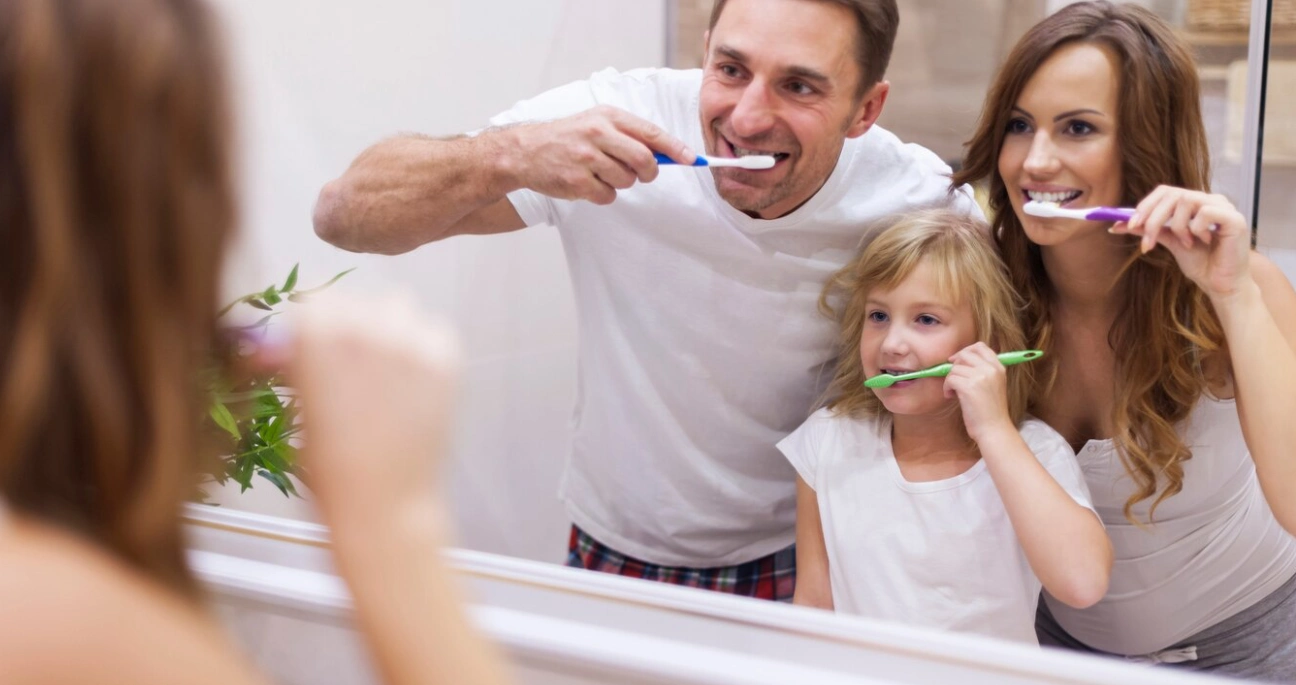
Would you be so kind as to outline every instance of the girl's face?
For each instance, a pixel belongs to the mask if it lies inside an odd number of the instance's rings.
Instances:
[[[940,295],[932,266],[923,260],[913,272],[892,290],[873,289],[866,298],[866,318],[862,332],[859,351],[867,378],[882,373],[899,374],[923,369],[947,362],[952,354],[977,341],[973,311],[968,301],[956,302]],[[888,411],[895,415],[933,415],[950,411],[957,401],[944,396],[944,378],[937,377],[900,382],[874,391]]]
[[[1028,200],[1057,202],[1066,207],[1082,208],[1119,205],[1122,195],[1121,163],[1117,134],[1118,80],[1115,59],[1106,48],[1090,43],[1074,43],[1060,48],[1042,64],[1026,84],[1012,112],[999,155],[998,168],[1014,210],[1031,242],[1041,245],[1056,245],[1080,236],[1092,236],[1104,232],[1107,224],[1074,219],[1040,218],[1024,214],[1023,207]]]

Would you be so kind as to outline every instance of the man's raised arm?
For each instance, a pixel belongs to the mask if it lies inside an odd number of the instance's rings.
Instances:
[[[617,190],[656,179],[658,168],[652,153],[660,151],[683,163],[693,162],[694,156],[682,143],[653,124],[616,108],[601,106],[564,119],[489,129],[476,136],[437,139],[421,136],[402,136],[379,142],[362,153],[342,176],[323,187],[314,210],[314,228],[322,239],[347,251],[398,254],[453,235],[502,233],[526,226],[505,195],[523,187],[557,199],[581,199],[605,205],[615,200]]]

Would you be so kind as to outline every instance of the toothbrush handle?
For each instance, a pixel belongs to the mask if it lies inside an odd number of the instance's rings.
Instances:
[[[1136,211],[1132,208],[1102,207],[1097,207],[1086,213],[1085,218],[1092,221],[1110,221],[1117,222],[1128,221]]]
[[[657,152],[653,154],[658,164],[676,164],[684,166],[693,166],[697,167],[708,166],[706,158],[701,155],[698,155],[695,162],[691,165],[684,165],[674,160],[664,153]]]
[[[997,354],[997,357],[1004,366],[1009,366],[1033,360],[1043,356],[1043,352],[1038,350],[1022,350]],[[930,368],[896,376],[896,381],[910,380],[919,378],[940,377],[948,375],[953,367],[952,363],[944,363]]]
[[[947,362],[930,368],[896,376],[897,381],[909,380],[923,378],[948,376],[953,367],[952,363]]]
[[[997,357],[1003,365],[1008,366],[1030,361],[1040,358],[1045,354],[1039,350],[1021,350],[1002,353],[998,354]]]
[[[1115,222],[1128,221],[1135,214],[1135,209],[1129,208],[1097,207],[1092,210],[1085,215],[1086,220],[1101,221],[1111,221]],[[1210,231],[1217,231],[1219,227],[1218,224],[1212,224],[1209,228]]]

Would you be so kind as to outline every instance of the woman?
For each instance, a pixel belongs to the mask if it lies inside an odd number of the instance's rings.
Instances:
[[[1296,420],[1296,292],[1273,263],[1251,250],[1247,223],[1225,198],[1209,194],[1209,162],[1195,65],[1186,46],[1162,20],[1138,6],[1085,1],[1068,6],[1031,29],[1011,52],[994,83],[956,183],[987,181],[995,237],[1020,292],[1030,300],[1026,313],[1030,346],[1048,351],[1036,371],[1030,411],[1056,428],[1075,447],[1098,510],[1108,528],[1116,558],[1108,594],[1092,608],[1072,609],[1045,595],[1037,626],[1041,643],[1183,664],[1191,669],[1296,682],[1296,521]],[[1028,200],[1062,203],[1070,207],[1138,205],[1128,224],[1035,218],[1022,210]]]
[[[9,0],[0,4],[0,419],[0,655],[5,683],[97,682],[225,684],[263,682],[232,649],[203,610],[199,590],[185,562],[180,508],[196,483],[196,456],[204,454],[201,372],[212,355],[219,266],[236,218],[223,68],[206,7],[197,0]],[[371,330],[407,319],[408,313],[359,315],[347,311],[307,314],[291,353],[291,367],[312,431],[309,453],[319,505],[332,530],[339,567],[353,590],[358,616],[388,683],[499,681],[497,661],[469,631],[438,553],[445,527],[431,472],[445,428],[447,382],[454,366],[442,335],[416,323],[400,324],[405,330]]]

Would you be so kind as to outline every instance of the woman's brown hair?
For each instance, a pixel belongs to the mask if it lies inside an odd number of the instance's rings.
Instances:
[[[1116,131],[1122,156],[1123,204],[1132,206],[1161,184],[1209,191],[1209,152],[1201,115],[1198,73],[1189,49],[1163,20],[1142,7],[1100,1],[1073,3],[1040,22],[1018,42],[995,78],[967,151],[963,168],[953,176],[953,184],[986,182],[993,233],[1018,291],[1027,298],[1026,331],[1032,348],[1053,350],[1052,292],[1037,246],[1029,241],[1011,205],[1005,183],[998,171],[998,158],[1012,110],[1030,77],[1062,46],[1082,42],[1104,47],[1116,60],[1120,81]],[[1129,259],[1113,292],[1121,303],[1107,340],[1116,354],[1114,407],[1115,444],[1137,489],[1125,506],[1125,515],[1133,522],[1133,505],[1154,496],[1149,519],[1160,502],[1182,490],[1183,462],[1192,455],[1175,430],[1209,385],[1202,362],[1225,359],[1223,331],[1205,295],[1181,271],[1166,249],[1140,255],[1136,238],[1128,238]],[[1059,361],[1055,355],[1048,355],[1037,365],[1031,405],[1052,391]]]
[[[180,515],[183,502],[196,491],[195,466],[203,450],[201,421],[206,410],[199,376],[212,351],[220,258],[235,221],[223,60],[206,8],[195,0],[8,0],[0,5],[0,358],[0,495],[10,510],[74,531],[170,587],[192,596],[195,586],[184,562]]]
[[[972,308],[976,338],[998,352],[1023,349],[1024,338],[1019,321],[1022,304],[1012,287],[1005,268],[987,236],[987,228],[981,220],[944,209],[934,209],[907,214],[880,233],[826,283],[819,305],[821,311],[838,322],[835,374],[826,391],[824,405],[836,413],[860,418],[885,414],[885,408],[874,393],[863,385],[866,378],[859,347],[869,310],[867,300],[871,290],[893,290],[923,263],[934,268],[940,295],[953,302],[966,303]],[[1015,424],[1024,417],[1030,379],[1027,364],[1008,369],[1008,413]]]

